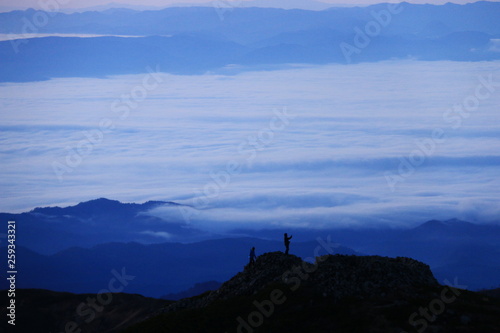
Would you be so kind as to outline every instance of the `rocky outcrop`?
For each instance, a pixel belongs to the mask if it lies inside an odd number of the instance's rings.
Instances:
[[[429,286],[437,286],[438,282],[434,277],[428,265],[413,259],[404,257],[391,258],[376,256],[358,256],[330,255],[328,256],[318,257],[316,261],[318,265],[316,273],[311,276],[311,281],[317,288],[321,292],[325,295],[332,296],[336,299],[346,296],[356,296],[369,297],[375,294],[380,294],[397,291],[403,293],[413,291],[416,287]]]
[[[225,300],[239,296],[252,295],[273,284],[286,284],[292,290],[305,286],[314,292],[337,301],[347,296],[363,298],[397,292],[401,294],[412,293],[419,287],[426,286],[437,286],[438,284],[428,265],[412,259],[403,257],[392,258],[376,256],[330,255],[318,257],[314,263],[306,262],[293,255],[286,255],[281,252],[271,252],[259,256],[254,265],[245,267],[245,269],[226,282],[218,289],[196,297],[181,300],[166,307],[162,312],[170,312],[188,308],[197,308],[204,307],[217,300]]]

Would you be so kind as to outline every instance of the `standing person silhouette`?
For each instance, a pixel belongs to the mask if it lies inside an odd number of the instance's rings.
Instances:
[[[286,250],[285,249],[285,253],[287,256],[289,252],[290,238],[291,240],[293,236],[291,234],[289,238],[287,234],[288,233],[284,233],[284,243]]]
[[[255,247],[252,247],[249,255],[249,266],[253,266],[253,265],[255,262],[256,257],[255,252]]]

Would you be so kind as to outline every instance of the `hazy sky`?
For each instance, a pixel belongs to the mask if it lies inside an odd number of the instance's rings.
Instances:
[[[212,2],[208,0],[128,0],[120,1],[98,0],[53,0],[59,3],[62,8],[81,8],[107,4],[111,2],[133,4],[131,5],[152,6],[168,6],[174,4],[208,3]],[[8,6],[20,8],[29,7],[38,8],[40,3],[49,3],[52,1],[34,0],[0,0],[0,6]],[[324,0],[320,2],[335,4],[371,4],[383,2],[402,2],[397,0],[387,0],[383,1],[379,0],[357,0],[353,1],[343,0]],[[477,2],[474,0],[407,0],[407,2],[420,4],[422,3],[443,4],[447,2],[451,2],[463,4],[466,3]],[[237,4],[241,0],[231,1]],[[226,2],[229,0],[221,0],[220,1]]]

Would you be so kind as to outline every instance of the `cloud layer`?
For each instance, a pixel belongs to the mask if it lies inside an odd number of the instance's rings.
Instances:
[[[292,67],[277,71],[249,72],[234,75],[210,74],[198,76],[178,76],[165,74],[120,76],[103,79],[60,79],[43,82],[0,85],[3,106],[1,113],[1,211],[22,211],[41,205],[70,204],[99,197],[107,197],[124,201],[170,200],[192,205],[191,211],[180,211],[176,208],[157,209],[152,214],[207,230],[288,225],[317,228],[351,225],[411,225],[428,219],[457,217],[478,221],[498,221],[500,128],[498,109],[500,100],[500,62],[461,63],[404,61],[371,64]]]

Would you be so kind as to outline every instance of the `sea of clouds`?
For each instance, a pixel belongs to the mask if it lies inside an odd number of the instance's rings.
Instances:
[[[239,71],[187,76],[156,73],[159,69],[152,65],[149,73],[105,78],[69,78],[27,83],[0,84],[1,112],[0,152],[1,212],[27,211],[37,206],[68,205],[100,197],[132,202],[167,200],[185,204],[191,207],[162,207],[150,212],[170,223],[182,223],[206,230],[224,230],[243,227],[301,226],[313,228],[380,225],[409,226],[431,219],[459,218],[481,222],[499,222],[500,179],[500,62],[447,62],[389,61],[378,63],[348,65],[296,66],[274,71]]]

